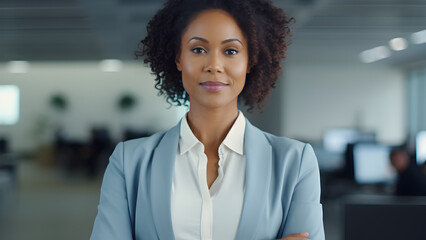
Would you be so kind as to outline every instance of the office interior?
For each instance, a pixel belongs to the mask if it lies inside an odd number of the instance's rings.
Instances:
[[[174,126],[189,108],[170,106],[154,87],[154,77],[142,59],[136,59],[133,54],[144,35],[147,22],[165,1],[153,0],[34,0],[0,0],[0,239],[88,239],[96,216],[102,178],[109,156],[117,143],[123,140],[147,136]],[[296,20],[291,27],[292,35],[277,86],[267,100],[262,112],[249,112],[241,105],[244,115],[256,126],[268,132],[310,143],[316,152],[320,169],[326,240],[374,239],[403,239],[425,233],[426,200],[425,196],[396,196],[398,174],[390,163],[389,154],[394,147],[402,146],[409,152],[412,163],[425,173],[426,141],[426,2],[422,0],[291,0],[274,2]]]

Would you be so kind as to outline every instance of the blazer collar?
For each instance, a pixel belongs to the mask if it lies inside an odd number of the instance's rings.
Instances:
[[[264,135],[259,129],[255,127],[246,119],[246,123],[244,147],[246,154],[246,169],[244,202],[236,239],[251,239],[255,236],[261,213],[265,207],[270,181],[272,161],[272,150],[271,146]],[[151,190],[151,199],[154,222],[159,239],[174,239],[174,235],[171,214],[171,201],[172,181],[174,173],[174,166],[178,147],[180,128],[180,122],[174,127],[167,131],[154,152],[152,161]]]
[[[269,189],[271,175],[272,161],[272,147],[264,135],[259,129],[255,127],[246,119],[245,143],[246,159],[245,193],[243,207],[237,234],[236,239],[254,239],[259,225],[260,216],[266,205],[267,193]]]
[[[154,223],[159,239],[167,239],[174,240],[174,235],[172,223],[171,206],[171,201],[172,183],[174,172],[174,166],[178,147],[180,128],[180,121],[176,126],[169,130],[165,134],[154,151],[152,162],[152,166],[151,181],[150,185],[151,189],[151,200]]]

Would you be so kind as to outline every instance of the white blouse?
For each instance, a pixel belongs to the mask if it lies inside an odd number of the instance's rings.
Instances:
[[[204,146],[194,135],[189,126],[185,115],[181,122],[179,146],[177,152],[172,187],[171,206],[173,230],[175,235],[176,240],[189,240],[194,239],[213,240],[235,239],[241,215],[244,197],[244,185],[246,160],[244,152],[244,143],[245,121],[244,115],[240,112],[235,122],[219,148],[218,176],[209,190],[207,182],[207,158],[204,152]]]

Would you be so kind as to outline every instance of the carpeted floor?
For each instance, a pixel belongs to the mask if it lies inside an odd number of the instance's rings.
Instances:
[[[89,239],[94,219],[96,215],[101,179],[89,180],[82,176],[64,177],[64,174],[56,169],[52,168],[41,167],[31,160],[20,161],[18,169],[18,179],[16,187],[2,190],[2,199],[0,209],[0,239],[5,240],[38,240],[63,239],[61,240]]]

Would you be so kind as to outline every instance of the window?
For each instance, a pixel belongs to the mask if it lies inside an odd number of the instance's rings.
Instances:
[[[20,96],[18,87],[14,85],[0,85],[0,125],[12,125],[17,123],[19,119],[19,100]]]

